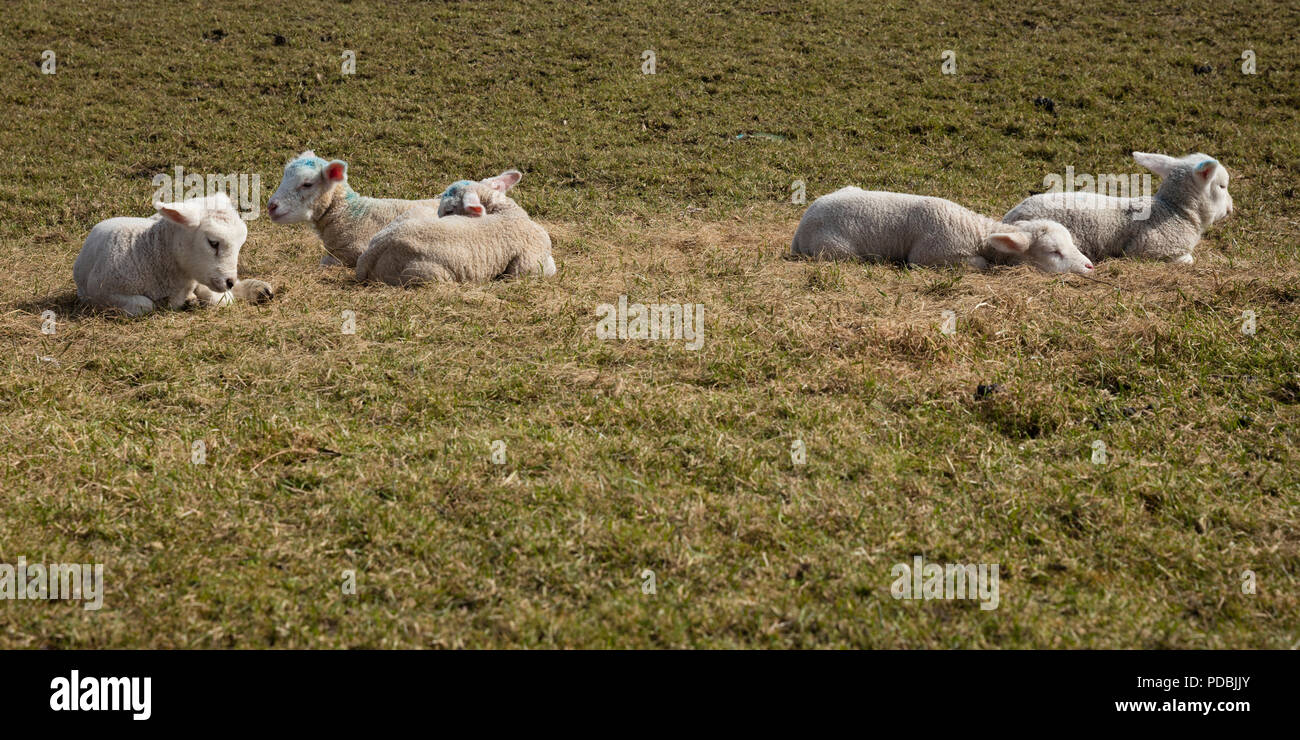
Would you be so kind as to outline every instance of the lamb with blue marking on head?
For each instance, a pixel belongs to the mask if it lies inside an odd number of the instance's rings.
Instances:
[[[550,238],[544,228],[532,221],[527,212],[505,193],[523,177],[517,170],[511,170],[479,182],[457,181],[444,192],[437,210],[427,207],[414,208],[401,215],[377,234],[357,263],[356,274],[359,281],[376,280],[395,285],[407,285],[428,282],[483,282],[500,277],[518,277],[531,274],[554,276],[556,268],[551,252]]]

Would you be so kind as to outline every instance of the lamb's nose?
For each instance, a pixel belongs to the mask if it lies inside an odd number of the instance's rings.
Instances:
[[[1087,270],[1092,270],[1094,269],[1094,265],[1088,262],[1085,266]]]
[[[236,281],[232,278],[227,278],[225,281],[226,289],[229,290],[233,289]]]
[[[274,215],[278,209],[278,203],[273,201],[269,201],[267,205],[267,209],[269,214]]]

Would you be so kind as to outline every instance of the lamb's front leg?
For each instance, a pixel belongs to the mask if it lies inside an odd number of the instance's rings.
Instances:
[[[952,254],[929,245],[922,245],[912,249],[908,254],[906,260],[908,264],[932,267],[964,266],[977,270],[988,269],[989,263],[983,256],[975,255]]]
[[[225,306],[230,305],[233,301],[235,296],[230,291],[222,292],[217,292],[210,289],[205,286],[196,283],[191,294],[206,306]]]
[[[204,297],[200,290],[211,293],[208,289],[200,285],[194,281],[190,281],[171,293],[167,298],[167,304],[170,309],[179,309],[186,305],[189,301],[196,298],[208,302]]]
[[[266,282],[254,279],[237,281],[232,291],[236,298],[252,303],[257,304],[269,301],[274,297],[274,288]]]
[[[551,255],[546,255],[538,260],[531,256],[520,255],[512,259],[503,273],[502,277],[519,277],[535,273],[539,273],[545,277],[553,276],[556,272],[555,264]]]
[[[132,317],[139,316],[153,311],[155,306],[153,301],[142,295],[109,294],[107,295],[89,297],[89,301],[94,304],[107,307],[116,307]]]

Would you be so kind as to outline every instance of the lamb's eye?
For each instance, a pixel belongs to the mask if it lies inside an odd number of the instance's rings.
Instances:
[[[315,183],[313,182],[304,182],[300,187],[300,189],[307,189],[312,187]]]
[[[215,250],[219,250],[219,241],[211,239],[206,240],[210,246]]]

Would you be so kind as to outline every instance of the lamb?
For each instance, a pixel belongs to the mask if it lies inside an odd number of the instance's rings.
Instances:
[[[474,186],[476,181],[468,180],[460,180],[449,186],[440,197],[440,201],[437,211],[438,218],[450,215],[459,215],[473,217],[483,216],[486,210]],[[516,170],[509,170],[494,178],[490,178],[481,182],[491,185],[498,183],[501,192],[508,191],[523,175]]]
[[[924,265],[965,265],[983,270],[992,262],[1029,262],[1043,271],[1088,274],[1094,266],[1079,252],[1063,225],[1047,220],[1027,220],[1008,225],[969,210],[952,201],[932,197],[846,187],[815,200],[806,211],[793,238],[792,253],[823,259],[860,259],[893,261]]]
[[[393,221],[373,238],[368,249],[357,262],[356,275],[359,281],[376,280],[395,285],[406,285],[432,281],[455,282],[482,282],[502,276],[516,277],[537,272],[548,277],[556,273],[549,236],[506,192],[523,176],[517,171],[511,170],[480,182],[460,181],[448,188],[441,197],[440,212],[427,207],[413,208]]]
[[[1154,197],[1122,198],[1083,192],[1071,193],[1057,192],[1034,195],[1017,204],[1002,220],[1010,222],[1031,218],[1049,218],[1062,223],[1071,233],[1082,252],[1095,261],[1110,257],[1129,256],[1190,265],[1194,263],[1193,250],[1208,227],[1233,213],[1233,202],[1228,190],[1229,175],[1221,164],[1207,155],[1198,153],[1176,158],[1160,154],[1133,152],[1134,160],[1163,179]]]
[[[156,303],[165,300],[170,308],[179,308],[192,299],[208,305],[228,305],[235,297],[254,302],[269,300],[275,295],[271,286],[260,280],[239,280],[237,276],[238,255],[247,235],[247,228],[227,195],[221,193],[205,198],[154,204],[158,214],[150,218],[119,217],[101,221],[92,228],[74,264],[74,278],[79,298],[91,304],[121,309],[132,317],[153,311]]]
[[[358,195],[347,183],[347,162],[340,160],[326,161],[308,149],[286,165],[282,181],[267,203],[267,211],[273,223],[285,224],[311,221],[327,252],[320,264],[354,267],[375,234],[404,212],[416,206],[438,207],[439,199],[413,200],[371,198]]]

